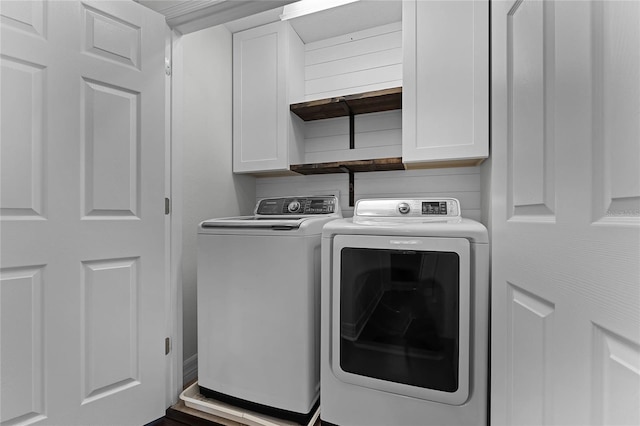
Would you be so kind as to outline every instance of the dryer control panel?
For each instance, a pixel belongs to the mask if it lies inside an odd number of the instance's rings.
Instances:
[[[337,198],[333,196],[311,196],[307,197],[291,197],[269,198],[260,200],[257,205],[255,210],[255,214],[269,216],[275,215],[279,216],[286,215],[296,216],[305,215],[312,215],[333,214],[337,212]]]
[[[459,200],[452,198],[435,199],[429,198],[423,199],[367,199],[359,200],[356,204],[354,212],[354,217],[367,218],[381,217],[394,218],[438,218],[447,219],[460,217],[460,209]]]

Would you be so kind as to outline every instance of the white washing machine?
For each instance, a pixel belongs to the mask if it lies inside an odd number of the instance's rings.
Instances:
[[[321,395],[321,417],[323,424],[347,426],[487,425],[489,306],[489,245],[487,230],[481,223],[461,218],[459,201],[455,199],[360,200],[356,205],[353,218],[334,221],[324,226],[322,244]]]
[[[202,395],[239,407],[306,424],[317,408],[319,395],[320,259],[321,231],[324,224],[342,216],[337,197],[332,196],[264,198],[257,203],[253,216],[212,219],[201,222],[198,232],[197,290],[198,294],[198,383]]]

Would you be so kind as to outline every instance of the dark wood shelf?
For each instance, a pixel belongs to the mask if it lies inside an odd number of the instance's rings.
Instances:
[[[291,165],[291,171],[304,175],[341,173],[353,173],[379,171],[402,170],[406,169],[400,157],[364,160],[345,161]]]
[[[367,92],[339,97],[329,98],[293,104],[290,105],[290,111],[298,116],[305,121],[309,121],[340,117],[376,112],[395,110],[402,108],[402,87]]]
[[[290,111],[305,121],[320,120],[341,117],[349,117],[349,147],[354,150],[355,144],[354,115],[402,109],[402,87],[387,89],[367,92],[339,97],[329,98],[293,104],[290,105]],[[349,173],[349,205],[354,206],[354,173],[378,171],[404,170],[405,167],[400,157],[377,159],[329,162],[323,163],[299,164],[290,166],[290,171],[304,175],[310,175],[340,173]]]
[[[349,144],[351,149],[355,148],[354,115],[402,109],[402,87],[387,89],[293,104],[290,105],[290,111],[305,121],[310,121],[341,117],[349,117]],[[485,159],[467,159],[426,162],[414,164],[404,164],[401,157],[390,157],[377,159],[344,161],[290,165],[290,171],[298,174],[309,175],[344,173],[349,175],[349,205],[354,206],[354,173],[448,167],[464,167],[475,166],[481,163]]]

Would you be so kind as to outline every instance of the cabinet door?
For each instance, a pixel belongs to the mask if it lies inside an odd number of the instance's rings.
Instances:
[[[287,93],[287,73],[288,63],[287,40],[288,32],[285,23],[278,22],[236,33],[233,38],[233,156],[234,172],[253,172],[287,170],[289,162],[288,153],[288,140],[289,106]]]
[[[488,1],[404,1],[403,18],[404,56],[403,77],[403,161],[407,163],[432,162],[486,158],[488,154],[488,88],[489,68],[488,45],[489,41],[488,24]]]

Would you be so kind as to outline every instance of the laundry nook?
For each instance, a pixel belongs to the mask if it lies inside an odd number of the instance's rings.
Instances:
[[[640,413],[640,0],[1,0],[0,5],[0,426],[393,426],[639,425]]]

